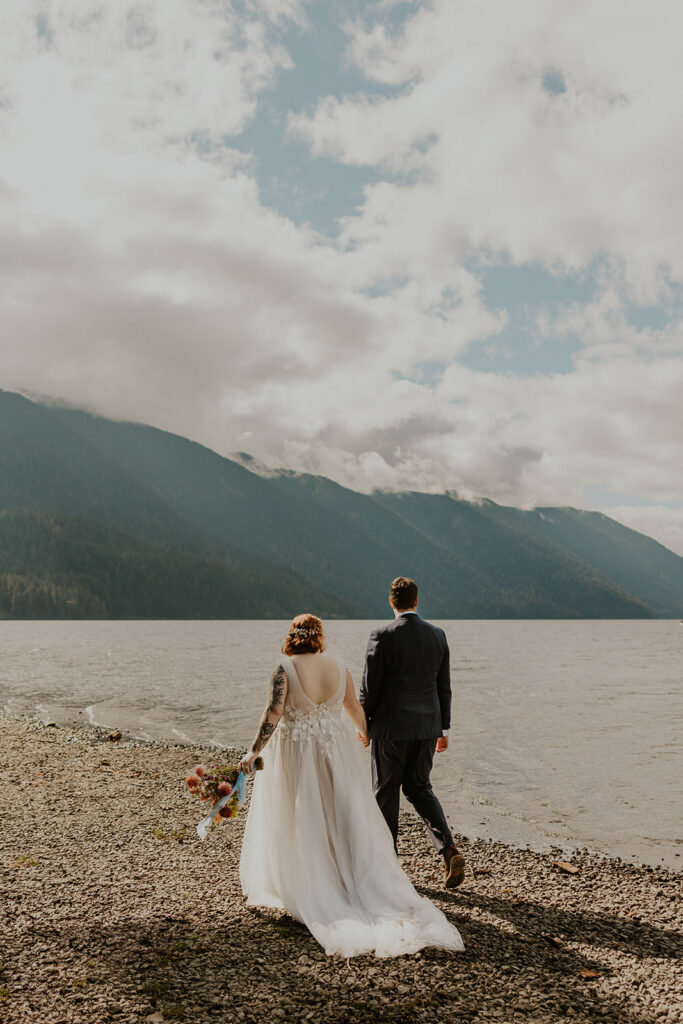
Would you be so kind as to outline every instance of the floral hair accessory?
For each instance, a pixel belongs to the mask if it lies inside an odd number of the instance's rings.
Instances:
[[[307,627],[297,626],[290,629],[290,635],[294,636],[300,639],[313,639],[319,635],[319,630],[312,627]]]

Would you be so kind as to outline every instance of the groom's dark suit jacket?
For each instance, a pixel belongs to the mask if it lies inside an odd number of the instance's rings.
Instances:
[[[360,698],[368,723],[369,734],[372,739],[410,740],[437,739],[450,725],[451,694],[449,650],[444,631],[429,623],[416,614],[401,614],[392,621],[372,632],[368,645]]]

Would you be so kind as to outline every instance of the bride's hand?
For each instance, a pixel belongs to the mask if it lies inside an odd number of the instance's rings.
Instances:
[[[363,746],[367,748],[370,744],[370,739],[368,735],[359,731],[357,731],[358,740],[359,739]]]
[[[252,774],[254,770],[253,765],[258,755],[254,751],[250,751],[243,757],[239,763],[239,770],[243,772],[246,776]]]

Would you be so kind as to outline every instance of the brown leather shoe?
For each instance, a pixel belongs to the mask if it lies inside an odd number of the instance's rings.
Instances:
[[[442,851],[445,863],[445,878],[444,883],[446,888],[455,888],[461,885],[465,876],[465,861],[463,856],[453,844]]]

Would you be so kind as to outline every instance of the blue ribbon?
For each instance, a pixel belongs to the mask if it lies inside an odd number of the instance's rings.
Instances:
[[[211,812],[204,818],[200,822],[197,826],[197,832],[200,839],[205,840],[208,833],[212,826],[214,817],[220,809],[237,795],[238,801],[237,811],[246,798],[246,777],[242,771],[240,771],[235,782],[231,793],[224,796],[214,805]]]

